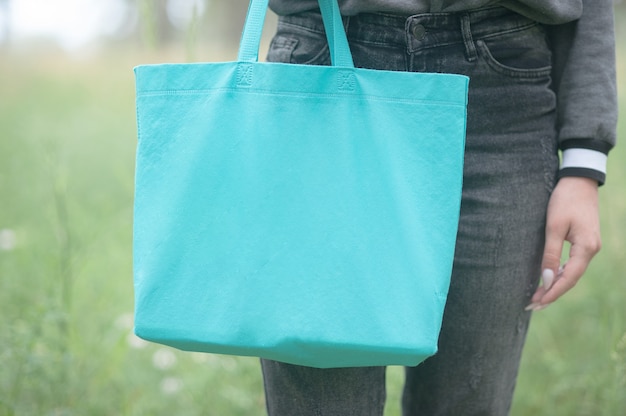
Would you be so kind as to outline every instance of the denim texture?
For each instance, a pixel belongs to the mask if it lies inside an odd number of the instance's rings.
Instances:
[[[424,14],[407,17],[377,14],[362,14],[343,18],[356,66],[387,70],[455,73],[470,76],[470,85],[463,195],[453,274],[437,354],[416,367],[406,369],[406,380],[402,403],[404,415],[507,415],[510,408],[522,350],[531,313],[523,311],[538,283],[543,246],[546,208],[558,169],[555,95],[551,87],[551,55],[544,26],[503,8],[490,8],[471,12]],[[382,415],[385,400],[384,367],[321,370],[262,360],[268,412],[271,416]],[[315,11],[280,18],[267,60],[305,64],[329,65],[330,60],[321,18]]]

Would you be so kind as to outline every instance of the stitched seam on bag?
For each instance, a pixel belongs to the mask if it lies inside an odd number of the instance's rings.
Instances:
[[[137,101],[136,101],[135,105],[136,113],[137,133],[137,140],[138,142],[141,141],[141,131],[142,133],[140,118],[140,107],[141,107]]]
[[[344,94],[319,93],[281,92],[266,90],[246,89],[246,94],[251,94],[271,96],[306,97],[329,98],[340,98],[342,99],[351,98],[355,100],[374,100],[384,102],[411,103],[419,103],[430,104],[465,107],[465,101],[461,102],[423,99],[393,98],[370,95],[357,94],[353,95],[348,92]],[[138,96],[164,96],[179,95],[183,96],[188,95],[202,95],[214,92],[240,92],[241,90],[234,88],[221,88],[223,89],[189,90],[174,90],[152,91],[139,92]]]
[[[253,81],[253,65],[249,63],[240,63],[237,67],[237,85],[241,87],[248,87],[252,85]]]
[[[350,92],[356,92],[356,78],[353,72],[348,70],[349,71],[339,71],[337,75],[338,75],[337,84],[338,82],[337,88],[339,91]]]

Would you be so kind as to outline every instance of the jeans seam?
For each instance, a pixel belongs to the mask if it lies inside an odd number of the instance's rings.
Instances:
[[[310,33],[324,35],[324,32],[310,27],[304,26],[289,22],[285,21],[281,21],[279,24],[279,30],[281,26],[289,26],[289,27],[298,29],[303,30]]]
[[[465,52],[466,58],[468,62],[472,62],[476,61],[478,57],[475,43],[473,39],[469,14],[465,14],[460,17],[460,23],[464,46],[465,46]]]
[[[477,49],[483,53],[479,55],[482,59],[491,69],[500,74],[516,79],[521,79],[534,80],[549,76],[552,70],[551,66],[533,69],[520,69],[506,66],[500,63],[494,58],[489,49],[482,39],[476,41]]]
[[[523,31],[529,29],[538,25],[539,24],[535,22],[531,22],[517,27],[509,29],[496,32],[492,32],[476,38],[476,40],[489,39],[495,37],[518,32]]]
[[[503,230],[502,231],[503,226],[500,222],[497,226],[495,238],[495,246],[493,262],[493,266],[497,268],[499,260],[500,254],[500,249],[502,244]]]
[[[290,26],[294,31],[301,30],[324,38],[324,46],[309,60],[298,62],[294,62],[293,55],[295,48],[300,40],[290,35],[285,35],[277,34],[276,37],[278,36],[295,41],[290,51],[290,63],[325,65],[330,65],[330,51],[328,43],[324,33],[305,27],[289,23],[281,23],[281,24]]]
[[[556,175],[556,170],[552,169],[552,165],[551,160],[554,155],[553,152],[554,147],[549,146],[546,142],[546,140],[541,140],[540,144],[544,168],[544,180],[545,188],[548,193],[552,192],[554,188]]]

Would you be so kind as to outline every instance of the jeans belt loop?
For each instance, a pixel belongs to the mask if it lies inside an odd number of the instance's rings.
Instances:
[[[461,30],[465,47],[466,53],[466,59],[470,62],[476,61],[478,56],[476,46],[472,37],[470,22],[470,17],[468,13],[460,15]]]

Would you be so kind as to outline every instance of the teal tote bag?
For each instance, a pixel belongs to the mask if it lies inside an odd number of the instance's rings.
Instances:
[[[320,368],[383,365],[416,365],[435,352],[452,268],[461,197],[468,79],[461,75],[378,71],[354,67],[336,0],[319,0],[332,59],[331,67],[258,62],[259,43],[268,0],[252,0],[247,14],[237,62],[145,65],[135,68],[138,134],[133,247],[136,334],[143,339],[185,350],[259,357]]]

